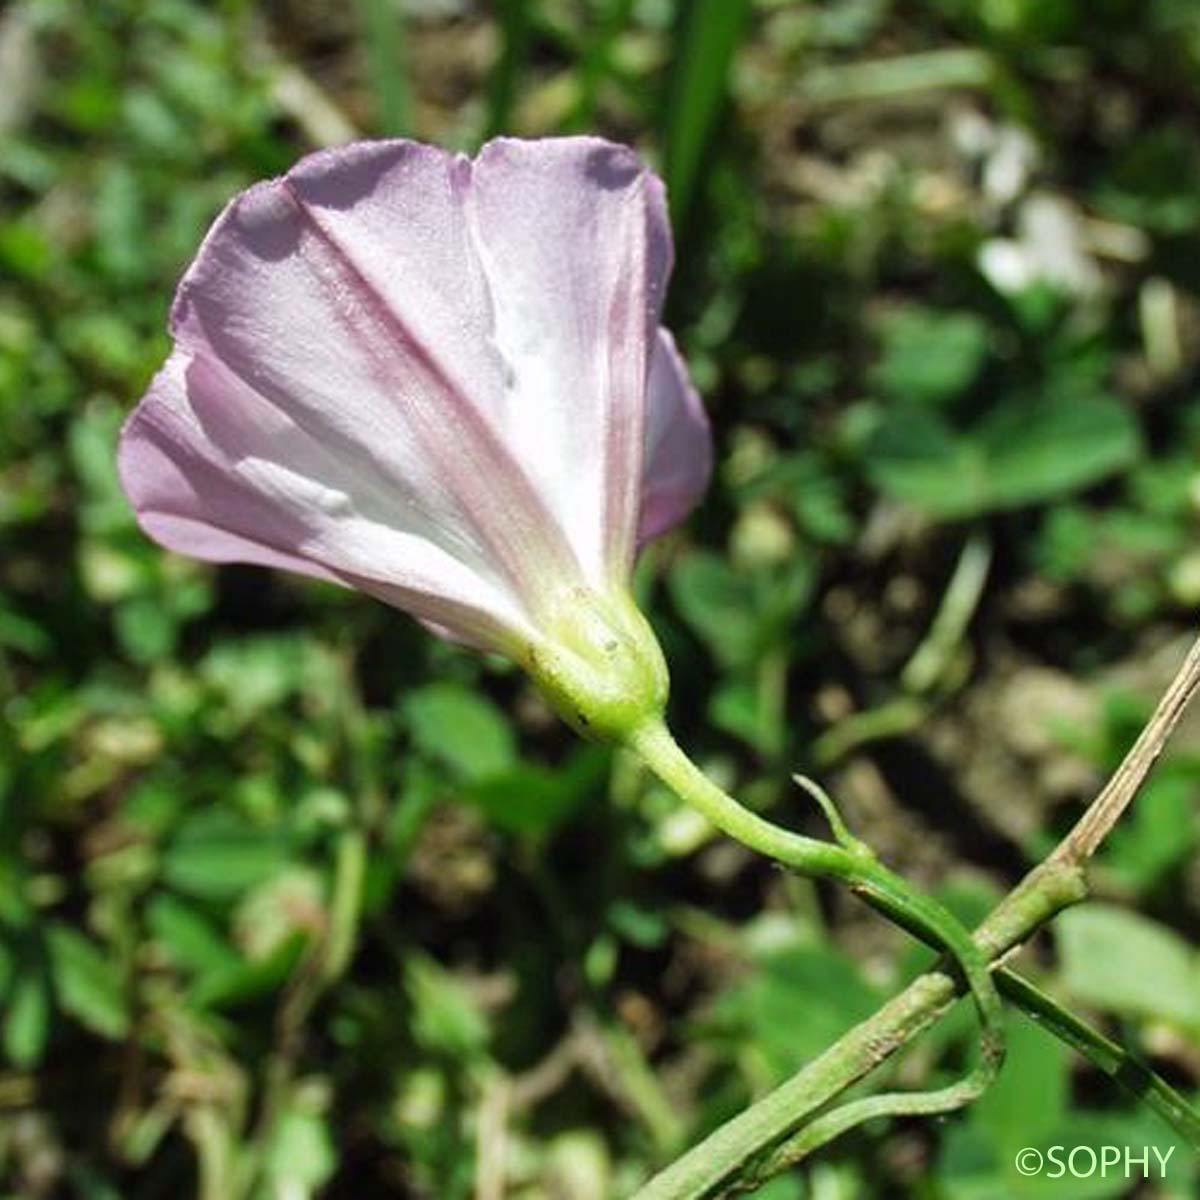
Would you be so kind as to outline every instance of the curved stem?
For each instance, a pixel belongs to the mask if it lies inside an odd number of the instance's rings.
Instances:
[[[720,830],[747,847],[808,875],[856,882],[869,855],[864,845],[859,851],[785,830],[746,808],[706,776],[679,747],[663,722],[653,722],[642,726],[629,738],[628,745],[661,781]]]
[[[978,1008],[981,1026],[981,1060],[965,1079],[949,1087],[921,1094],[891,1093],[856,1101],[821,1117],[811,1129],[819,1144],[862,1121],[882,1114],[946,1112],[961,1107],[980,1095],[997,1075],[1004,1056],[1003,1011],[983,953],[965,928],[948,911],[879,862],[865,844],[850,836],[838,820],[833,826],[841,844],[828,843],[783,830],[742,806],[704,775],[680,749],[663,723],[657,722],[639,729],[629,744],[664,783],[726,833],[747,846],[805,875],[840,880],[862,899],[923,939],[945,949],[959,966]],[[791,1119],[780,1129],[769,1121],[759,1132],[757,1146],[762,1151],[795,1126],[797,1119],[819,1109],[834,1095],[815,1087],[783,1109]],[[705,1194],[672,1177],[670,1169],[639,1194],[639,1200]],[[726,1178],[746,1162],[746,1143],[742,1140],[731,1147],[737,1153],[726,1162],[707,1160],[705,1173],[711,1183],[714,1167]]]
[[[716,1194],[744,1164],[776,1146],[829,1101],[864,1078],[934,1022],[964,987],[940,966],[923,975],[789,1079],[723,1125],[652,1179],[636,1196],[634,1200],[697,1200]],[[1087,892],[1079,868],[1058,865],[1045,869],[1007,897],[973,936],[985,957],[998,960],[1059,911],[1081,900]]]
[[[767,1152],[846,1088],[862,1078],[933,1021],[931,1014],[954,995],[954,986],[948,975],[923,977],[868,1020],[848,1032],[838,1043],[805,1065],[803,1069],[724,1124],[649,1181],[632,1200],[697,1200],[719,1194],[747,1163]]]
[[[699,1200],[727,1184],[742,1164],[771,1150],[830,1099],[855,1084],[934,1022],[963,986],[939,967],[925,974],[790,1079],[717,1130],[656,1177],[638,1195],[638,1200]],[[1135,797],[1190,700],[1200,691],[1200,644],[1198,640],[1141,736],[1105,789],[1052,855],[1029,873],[976,930],[973,939],[987,960],[997,964],[1057,913],[1087,897],[1085,865],[1120,814]],[[997,978],[1006,994],[1117,1081],[1131,1088],[1200,1151],[1200,1116],[1184,1098],[1101,1035],[1058,1006],[1017,975],[1000,968]]]

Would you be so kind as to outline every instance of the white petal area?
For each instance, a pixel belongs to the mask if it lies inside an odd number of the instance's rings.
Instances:
[[[713,448],[710,424],[699,395],[691,384],[687,369],[671,334],[665,329],[658,330],[648,386],[645,454],[638,544],[645,544],[684,519],[701,499],[710,482],[713,465]]]
[[[545,595],[579,583],[625,586],[637,544],[687,513],[711,462],[703,411],[658,320],[672,254],[662,186],[631,150],[591,138],[491,142],[475,160],[402,141],[364,143],[312,155],[282,178],[243,192],[218,218],[180,287],[171,319],[177,349],[128,425],[120,448],[123,480],[147,533],[174,549],[212,560],[260,562],[350,584],[406,609],[446,636],[494,646],[536,628]]]
[[[476,572],[434,542],[400,528],[393,515],[396,499],[355,477],[355,459],[343,459],[228,374],[225,367],[175,351],[123,432],[118,460],[122,481],[146,532],[169,549],[213,562],[255,562],[361,588],[426,619],[449,626],[465,639],[486,644],[527,631],[526,616],[518,600],[502,586]]]
[[[178,349],[244,385],[210,389],[208,425],[219,410],[249,407],[261,423],[265,410],[276,409],[289,429],[308,432],[356,482],[349,492],[357,509],[364,510],[367,491],[391,497],[384,517],[397,532],[410,533],[440,547],[482,577],[530,599],[546,571],[571,571],[570,552],[542,502],[482,411],[499,376],[478,357],[459,374],[452,364],[467,362],[485,316],[483,295],[460,276],[438,281],[435,272],[463,260],[461,204],[456,199],[462,160],[435,150],[406,143],[377,143],[307,159],[288,177],[244,192],[219,219],[180,288],[172,318]],[[400,186],[414,198],[408,224],[392,230],[382,248],[425,247],[425,258],[397,259],[396,268],[420,279],[424,305],[412,297],[412,312],[399,310],[362,267],[383,251],[372,229],[333,228],[327,214],[348,209],[385,212],[389,186]],[[435,309],[440,286],[458,293],[459,331],[454,337],[418,321]],[[264,451],[270,460],[289,468],[292,442],[285,438]],[[248,419],[228,413],[225,421],[234,442]]]
[[[495,342],[504,360],[506,389],[502,418],[505,438],[558,518],[586,576],[598,587],[627,577],[636,547],[649,353],[671,264],[671,244],[662,186],[631,150],[595,139],[571,138],[532,142],[502,139],[487,144],[474,162],[468,199],[469,224],[494,304]]]

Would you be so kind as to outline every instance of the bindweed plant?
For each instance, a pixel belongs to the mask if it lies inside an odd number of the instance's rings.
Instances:
[[[1200,1120],[1184,1096],[1003,963],[1005,957],[1060,911],[1086,897],[1086,865],[1134,798],[1200,682],[1198,645],[1121,767],[1075,828],[973,934],[948,908],[885,866],[816,782],[795,780],[824,813],[832,835],[824,840],[783,830],[734,798],[685,754],[666,727],[670,665],[631,591],[637,551],[684,518],[702,494],[712,470],[711,440],[702,405],[672,338],[659,324],[673,255],[664,186],[630,149],[594,138],[490,141],[474,159],[406,141],[365,142],[323,152],[234,198],[214,224],[179,288],[170,318],[174,350],[121,433],[119,475],[144,531],[164,546],[194,558],[289,569],[362,591],[416,617],[438,636],[501,655],[525,669],[551,707],[581,735],[628,751],[717,830],[793,873],[836,882],[943,955],[943,962],[819,1054],[790,1081],[738,1115],[639,1189],[640,1200],[684,1200],[751,1189],[859,1124],[881,1116],[928,1117],[970,1105],[995,1082],[1006,1052],[1004,996],[1120,1082],[1132,1087],[1198,1152]],[[975,1062],[958,1079],[925,1091],[886,1091],[846,1100],[844,1093],[929,1025],[961,989],[971,997],[977,1022]],[[288,997],[280,1020],[287,1035],[353,955],[367,847],[353,832],[341,840],[327,936]],[[928,690],[978,597],[989,555],[971,544],[930,638],[905,674],[913,691]],[[1038,436],[1067,437],[1076,423],[1114,425],[1101,472],[1126,453],[1120,410],[1083,412],[1066,401]],[[901,415],[885,440],[909,439],[920,453],[947,440]],[[282,1069],[269,1078],[262,1119],[269,1124],[287,1107],[291,1083]],[[247,1194],[261,1166],[247,1161],[221,1176],[220,1196]],[[905,492],[904,470],[888,467],[884,485]],[[221,1149],[196,1133],[213,1171]],[[989,427],[996,455],[1007,454],[1006,439]],[[920,455],[894,450],[906,471]]]
[[[1200,7],[1191,0],[10,0],[0,5],[0,1198],[19,1200],[609,1200],[753,1190],[765,1200],[1167,1200],[1196,1195],[1200,1158],[1187,1105],[1200,1082],[1200,728],[1193,710],[1147,781],[1141,779],[1188,692],[1189,663],[1167,707],[1153,710],[1187,653],[1200,600]],[[121,423],[150,387],[153,412],[134,440],[148,528],[186,553],[166,553],[140,529],[117,467]],[[498,142],[476,158],[371,137],[415,138],[473,155],[488,139],[604,132],[589,169],[566,143]],[[175,317],[176,348],[164,318],[215,215],[258,179],[201,253]],[[639,158],[662,171],[678,262],[666,287],[660,194]],[[294,571],[200,561],[287,553]],[[1108,777],[1101,825],[1067,835]],[[1138,793],[1093,855],[1097,830]]]

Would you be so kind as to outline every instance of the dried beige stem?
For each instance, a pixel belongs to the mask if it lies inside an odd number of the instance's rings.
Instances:
[[[1200,689],[1200,639],[1193,645],[1177,675],[1163,696],[1150,720],[1115,773],[1075,826],[1054,851],[1048,863],[1081,865],[1091,858],[1138,793],[1192,700]]]

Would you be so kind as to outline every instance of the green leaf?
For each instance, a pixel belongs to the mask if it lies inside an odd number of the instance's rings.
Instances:
[[[868,447],[867,472],[883,491],[941,518],[962,518],[1044,502],[1091,485],[1134,461],[1140,452],[1140,433],[1129,411],[1118,402],[1102,398],[1064,397],[1001,405],[969,431],[959,433],[939,414],[908,408],[890,411]]]
[[[148,903],[146,915],[148,927],[176,966],[200,973],[229,968],[240,963],[240,957],[234,948],[226,942],[215,925],[194,906],[171,895],[159,894]]]
[[[803,552],[777,567],[764,567],[754,571],[738,570],[712,552],[695,552],[675,566],[668,580],[673,601],[681,616],[725,667],[752,665],[762,652],[789,636],[796,621],[812,597],[816,575],[816,558]]]
[[[988,353],[988,328],[980,318],[968,312],[940,313],[933,310],[910,308],[893,314],[886,320],[883,330],[883,356],[872,373],[875,386],[893,400],[936,406],[955,398],[967,389],[979,374]]]
[[[1018,1150],[1052,1132],[1064,1118],[1070,1098],[1069,1057],[1063,1045],[1038,1025],[1022,1015],[1008,1020],[1007,1039],[1008,1052],[1000,1076],[987,1092],[970,1108],[970,1120],[996,1147],[1003,1158],[1009,1158]]]
[[[516,834],[544,835],[563,825],[586,799],[600,790],[608,773],[609,755],[607,751],[594,747],[584,747],[576,752],[567,765],[551,770],[533,764],[517,766],[473,785],[462,793],[462,799],[480,809],[497,828]]]
[[[39,280],[49,271],[55,260],[54,249],[43,233],[32,224],[24,221],[13,221],[0,224],[0,266],[7,274],[32,280]]]
[[[534,7],[525,0],[495,0],[501,36],[501,51],[489,78],[487,103],[488,115],[486,131],[489,137],[502,133],[509,124],[511,111],[517,97],[522,74],[525,69],[532,40]]]
[[[277,832],[256,827],[227,808],[192,814],[182,822],[163,859],[163,877],[173,888],[199,897],[217,900],[231,899],[278,873],[287,862],[286,846]]]
[[[31,1068],[40,1061],[49,1037],[51,1009],[49,985],[43,971],[24,963],[23,968],[13,981],[10,989],[4,998],[3,1011],[3,1042],[6,1055],[11,1063],[18,1068]]]
[[[272,1194],[302,1200],[316,1195],[333,1174],[337,1165],[337,1152],[327,1121],[323,1116],[294,1104],[280,1115],[266,1155],[265,1170],[273,1186]]]
[[[357,0],[361,30],[361,44],[375,98],[376,120],[379,135],[402,136],[408,132],[410,106],[405,47],[405,17],[401,6],[393,0]]]
[[[643,948],[654,948],[662,945],[666,940],[670,931],[666,918],[660,911],[643,907],[630,900],[617,900],[610,907],[607,914],[608,924],[626,943]]]
[[[890,412],[867,447],[867,469],[872,482],[887,494],[937,516],[950,517],[963,516],[985,511],[988,506],[988,466],[980,450],[965,439],[958,436],[941,416],[929,411],[907,409]]]
[[[1151,887],[1169,871],[1186,860],[1200,840],[1200,825],[1197,821],[1195,799],[1200,782],[1193,771],[1171,771],[1170,763],[1149,780],[1133,807],[1109,837],[1103,852],[1103,862],[1140,891]]]
[[[734,735],[764,755],[774,756],[783,751],[785,732],[770,704],[765,703],[763,689],[750,680],[733,679],[714,688],[708,707],[708,715],[714,726]]]
[[[445,1054],[454,1059],[470,1059],[482,1054],[487,1045],[489,1034],[487,1023],[474,999],[461,982],[432,957],[412,950],[405,962],[405,984],[412,1010],[411,1030],[418,1043],[428,1051]]]
[[[119,1039],[127,1034],[131,1022],[121,974],[116,964],[89,939],[66,924],[56,923],[48,930],[47,943],[55,992],[59,1006],[90,1030],[110,1039]]]
[[[771,1179],[761,1186],[756,1188],[754,1194],[757,1200],[803,1200],[809,1194],[800,1180],[790,1175],[782,1175]]]
[[[40,624],[8,607],[3,597],[0,597],[0,647],[9,648],[28,656],[43,659],[47,657],[53,646],[52,640]]]
[[[1165,1019],[1195,1029],[1200,1029],[1200,960],[1183,939],[1165,927],[1135,913],[1107,904],[1092,904],[1063,913],[1057,925],[1059,951],[1062,958],[1063,984],[1076,997],[1103,1010],[1126,1015]]]
[[[1093,484],[1135,461],[1140,451],[1140,433],[1127,407],[1118,401],[1102,397],[1084,398],[1066,395],[1030,403],[1005,405],[993,412],[977,431],[977,441],[988,464],[989,507],[1008,508],[1043,501]]]
[[[412,693],[404,700],[403,709],[414,744],[465,781],[481,781],[508,771],[517,764],[516,741],[507,719],[500,709],[476,692],[455,683],[433,683]]]
[[[88,531],[96,534],[111,533],[126,529],[132,522],[131,510],[121,488],[116,466],[115,447],[123,415],[116,405],[108,401],[95,401],[88,405],[70,426],[68,444],[74,472],[83,493],[83,499],[79,510],[82,521]]]
[[[794,513],[801,529],[816,541],[839,545],[845,545],[852,541],[857,527],[849,506],[845,485],[814,456],[797,456],[797,465],[802,465],[801,478],[795,480],[790,497]]]
[[[675,567],[670,577],[670,588],[674,602],[684,620],[722,661],[733,663],[753,657],[758,627],[754,591],[747,577],[736,572],[716,554],[697,551]]]
[[[199,976],[189,992],[189,1000],[198,1007],[220,1009],[234,1007],[278,992],[295,970],[309,941],[301,936],[296,936],[280,946],[267,958],[257,961],[240,960],[227,966],[216,968]]]
[[[1161,234],[1177,236],[1190,233],[1200,226],[1200,167],[1197,163],[1192,132],[1177,122],[1163,126],[1155,124],[1149,131],[1129,140],[1108,170],[1108,178],[1098,189],[1098,201],[1104,213],[1120,221]]]
[[[248,721],[262,712],[276,709],[302,685],[306,663],[312,655],[312,645],[302,637],[291,635],[265,635],[238,640],[218,642],[202,661],[199,671],[206,683],[218,693],[239,720]]]
[[[173,614],[155,597],[139,596],[122,603],[115,611],[115,630],[122,646],[133,661],[142,664],[151,664],[167,658],[175,648],[178,623]]]

